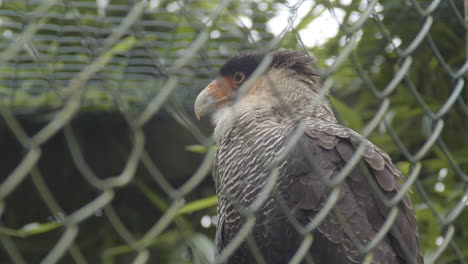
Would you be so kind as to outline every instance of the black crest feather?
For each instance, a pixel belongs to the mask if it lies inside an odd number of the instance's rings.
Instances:
[[[272,52],[273,58],[269,68],[288,68],[294,71],[295,73],[307,76],[319,76],[319,72],[310,65],[315,60],[312,58],[307,56],[300,51],[290,50],[281,50],[273,53]],[[235,55],[228,60],[221,68],[220,73],[223,76],[231,75],[237,72],[242,72],[248,76],[252,74],[262,61],[265,56],[265,53],[255,52],[247,53]]]

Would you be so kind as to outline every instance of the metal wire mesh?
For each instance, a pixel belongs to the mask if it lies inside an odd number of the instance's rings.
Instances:
[[[466,123],[468,115],[466,81],[468,72],[466,15],[462,11],[468,4],[453,0],[361,1],[229,1],[12,1],[0,1],[0,109],[1,113],[0,226],[0,263],[166,263],[207,263],[223,261],[242,243],[247,240],[256,217],[248,213],[247,221],[237,236],[217,258],[213,259],[213,229],[199,227],[200,217],[214,214],[213,184],[208,177],[215,152],[208,137],[209,126],[193,123],[192,105],[196,95],[230,55],[249,50],[271,51],[281,47],[298,49],[317,57],[323,69],[323,91],[331,90],[332,102],[343,122],[375,142],[391,155],[407,178],[401,193],[387,204],[393,207],[410,190],[419,224],[426,263],[466,263],[468,235],[466,231],[468,192]],[[301,263],[313,239],[310,233],[334,207],[338,193],[333,191],[320,215],[308,226],[298,227],[305,238],[291,263]],[[325,15],[338,26],[337,34],[313,47],[306,39],[311,26]],[[382,230],[362,251],[367,254],[392,226],[396,213],[394,208]],[[359,148],[349,166],[356,164],[362,152]],[[282,13],[287,13],[281,22],[271,23]],[[347,177],[346,168],[339,178]]]

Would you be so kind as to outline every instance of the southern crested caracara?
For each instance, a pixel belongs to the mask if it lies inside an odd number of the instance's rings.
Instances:
[[[218,199],[218,224],[216,238],[218,254],[231,242],[248,218],[254,216],[255,223],[244,241],[228,259],[226,263],[255,263],[262,258],[267,263],[288,263],[294,256],[304,239],[304,229],[298,228],[310,224],[331,199],[333,188],[331,182],[338,182],[335,188],[336,203],[316,228],[310,228],[313,239],[302,262],[322,264],[361,263],[366,256],[366,247],[371,249],[373,263],[423,263],[415,217],[409,197],[406,192],[395,206],[398,210],[391,229],[373,247],[369,246],[393,211],[381,198],[390,201],[400,191],[402,176],[387,154],[356,132],[338,124],[326,98],[319,100],[320,84],[318,72],[309,66],[311,59],[297,51],[284,50],[271,53],[272,62],[261,77],[249,79],[265,56],[259,53],[251,53],[234,56],[221,68],[219,78],[211,82],[198,96],[195,103],[196,116],[211,115],[215,128],[214,136],[217,146],[214,174]],[[336,178],[356,152],[361,143],[365,147],[360,161],[341,182]],[[260,194],[269,194],[263,200]],[[299,134],[299,139],[293,135]]]

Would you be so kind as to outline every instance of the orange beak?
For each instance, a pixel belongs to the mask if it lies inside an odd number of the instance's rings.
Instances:
[[[225,84],[223,78],[221,78],[211,82],[197,97],[195,101],[194,108],[195,116],[199,119],[204,116],[212,114],[220,108],[228,104],[231,99],[229,90]]]

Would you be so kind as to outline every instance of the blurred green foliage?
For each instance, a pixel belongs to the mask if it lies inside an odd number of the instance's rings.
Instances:
[[[447,63],[454,73],[466,63],[464,28],[456,14],[456,10],[463,10],[462,1],[443,1],[431,15],[433,22],[428,34],[410,55],[412,62],[404,78],[389,97],[390,105],[386,118],[400,141],[410,154],[402,152],[390,135],[389,127],[382,124],[368,137],[375,143],[387,152],[406,176],[416,163],[407,162],[418,152],[427,141],[438,122],[430,118],[429,110],[436,114],[455,92],[461,78],[450,72],[443,64]],[[371,15],[379,19],[370,19],[359,29],[361,36],[351,55],[331,77],[334,82],[332,103],[341,117],[343,122],[358,131],[373,118],[382,103],[378,96],[392,80],[405,62],[406,57],[398,56],[414,42],[428,18],[419,14],[416,9],[403,1],[378,1],[378,11]],[[467,188],[466,183],[466,174],[460,174],[457,170],[468,172],[468,139],[464,135],[468,128],[465,91],[443,116],[444,126],[437,144],[430,148],[420,161],[423,166],[416,185],[410,194],[415,206],[422,245],[426,256],[429,257],[436,249],[447,229],[446,219],[450,218],[452,213],[456,212],[454,244],[452,249],[447,249],[436,263],[465,263],[460,260],[468,258],[468,251],[465,245],[468,237],[465,226],[468,221],[467,211],[454,210],[458,206],[466,207]],[[343,42],[348,36],[346,27],[324,45],[312,49],[322,67],[327,67],[324,62],[326,58],[334,58],[344,49]],[[346,11],[345,22],[348,14],[363,12],[359,7],[359,1],[352,1],[352,4],[346,6],[335,4]],[[420,4],[422,9],[428,8],[430,1],[408,1]],[[426,110],[411,91],[412,88],[427,106]],[[450,157],[443,153],[441,145],[451,153]],[[444,61],[436,58],[436,52],[440,53]],[[449,159],[456,163],[459,168],[454,167]],[[437,50],[430,43],[435,43]]]

